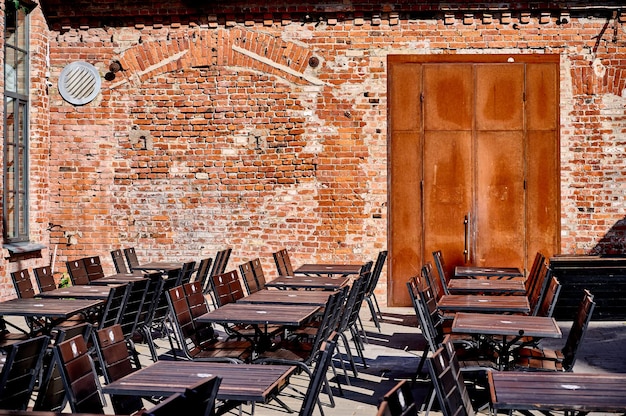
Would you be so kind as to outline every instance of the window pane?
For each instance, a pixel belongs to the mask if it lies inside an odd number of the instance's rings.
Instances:
[[[28,84],[27,81],[27,54],[23,52],[17,51],[16,55],[17,57],[17,61],[14,67],[16,71],[17,85],[17,92],[20,94],[26,95],[27,93],[26,89]]]
[[[23,50],[27,50],[27,45],[28,40],[26,36],[27,34],[26,26],[27,22],[27,15],[22,7],[17,11],[17,43],[17,47]]]
[[[7,45],[16,46],[17,17],[15,8],[9,2],[6,6],[6,13],[5,20],[6,18],[5,37],[5,41]]]
[[[16,11],[13,1],[5,2],[5,54],[4,77],[5,81],[4,144],[4,210],[5,238],[15,241],[20,241],[28,240],[29,227],[28,222],[28,169],[29,165],[28,156],[28,86],[29,82],[28,65],[28,21],[27,8],[21,7]]]
[[[26,130],[25,126],[26,116],[26,107],[24,103],[19,103],[18,133],[16,147],[16,152],[17,164],[16,169],[17,181],[16,185],[17,189],[17,203],[16,210],[19,210],[18,217],[18,234],[23,237],[27,232],[27,203],[26,199],[27,195],[27,166]]]
[[[5,87],[6,91],[11,92],[17,92],[17,64],[16,53],[12,48],[6,47],[5,74]]]

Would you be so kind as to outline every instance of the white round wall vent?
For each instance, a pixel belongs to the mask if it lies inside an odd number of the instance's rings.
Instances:
[[[69,64],[63,69],[59,77],[58,86],[61,96],[68,102],[75,105],[83,105],[89,103],[97,96],[100,91],[101,85],[101,79],[98,71],[91,63],[77,61]]]

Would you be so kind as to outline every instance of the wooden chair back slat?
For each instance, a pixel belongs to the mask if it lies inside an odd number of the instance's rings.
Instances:
[[[248,294],[256,293],[259,289],[256,280],[254,276],[254,272],[252,266],[251,261],[247,261],[249,262],[244,263],[239,266],[240,273]]]
[[[124,256],[126,259],[130,272],[136,271],[133,269],[140,264],[134,247],[130,247],[128,248],[123,249]]]
[[[51,268],[51,266],[43,266],[33,269],[33,270],[37,284],[39,288],[40,293],[56,289],[57,287]]]
[[[66,267],[71,281],[73,286],[80,285],[87,285],[90,283],[86,268],[83,259],[76,260],[66,261]]]
[[[291,276],[294,274],[292,264],[290,260],[289,255],[287,249],[281,249],[273,254],[277,270],[279,276]]]
[[[196,276],[194,280],[196,282],[200,282],[203,292],[208,284],[209,284],[208,279],[213,261],[214,258],[208,257],[200,260],[197,271]]]
[[[32,298],[35,296],[35,292],[34,288],[32,284],[30,273],[27,269],[23,269],[16,272],[11,272],[11,278],[18,298]]]
[[[537,308],[535,315],[547,317],[551,317],[557,303],[562,286],[556,277],[557,276],[551,276],[543,297],[543,298]]]
[[[129,340],[137,330],[137,328],[144,303],[146,299],[146,295],[150,282],[147,278],[129,283],[128,292],[120,313],[119,325],[120,324],[125,338]]]
[[[563,367],[565,371],[572,371],[574,366],[579,348],[583,341],[596,305],[593,295],[588,290],[584,290],[583,298],[579,305],[573,322],[565,344],[561,351],[563,355]]]
[[[232,248],[227,248],[217,252],[216,256],[211,269],[210,276],[214,276],[225,272],[232,250]]]
[[[215,299],[218,307],[230,303],[234,302],[245,296],[243,290],[238,274],[236,270],[231,270],[231,271],[217,275],[211,277],[215,293]]]
[[[128,267],[123,253],[121,249],[115,249],[110,252],[111,256],[116,272],[120,274],[127,274],[131,272]]]
[[[90,257],[83,258],[83,260],[89,281],[91,282],[95,280],[99,279],[105,276],[99,255]]]
[[[15,343],[11,345],[5,357],[4,364],[0,371],[0,409],[23,410],[27,409],[36,382],[38,378],[45,351],[48,345],[49,337],[45,336],[40,336]]]
[[[55,348],[55,357],[59,366],[64,385],[72,412],[77,413],[91,413],[104,414],[104,409],[103,402],[100,393],[101,389],[93,363],[89,355],[87,346],[84,340],[80,335],[58,344]]]
[[[409,380],[403,380],[399,382],[390,390],[384,395],[382,402],[386,403],[387,407],[386,414],[390,416],[417,416],[418,412],[418,408],[411,387]]]

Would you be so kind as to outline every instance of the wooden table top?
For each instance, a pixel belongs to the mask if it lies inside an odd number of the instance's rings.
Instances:
[[[491,396],[491,402],[496,410],[514,409],[523,410],[572,410],[586,412],[608,412],[623,413],[626,408],[626,374],[592,374],[565,372],[552,373],[536,372],[488,372],[488,378]]]
[[[350,281],[350,277],[348,276],[337,275],[333,276],[315,276],[298,275],[294,276],[280,276],[266,284],[267,287],[272,287],[282,289],[313,289],[338,290]]]
[[[19,298],[0,302],[0,316],[4,315],[13,316],[35,316],[53,318],[68,318],[73,315],[101,305],[103,300],[51,298]]]
[[[465,312],[500,313],[530,313],[530,306],[528,300],[525,296],[519,296],[513,295],[509,296],[487,295],[445,295],[437,302],[437,307],[441,310],[448,313]]]
[[[304,264],[294,270],[294,274],[323,275],[350,275],[359,274],[363,264]]]
[[[90,281],[90,286],[96,286],[118,284],[124,284],[139,281],[147,278],[142,275],[131,274],[123,273],[118,274],[110,275],[94,280]]]
[[[503,280],[481,279],[451,279],[447,284],[448,289],[451,294],[475,294],[479,293],[488,294],[511,294],[524,295],[526,292],[524,282],[520,280]]]
[[[224,305],[197,318],[198,322],[204,322],[226,324],[270,325],[299,326],[306,322],[314,314],[318,311],[319,306],[294,305],[259,303],[241,303],[237,302]]]
[[[217,376],[222,378],[217,397],[220,400],[265,402],[280,391],[288,382],[289,377],[294,373],[297,367],[282,365],[243,364],[220,363],[196,361],[158,361],[103,387],[103,393],[139,396],[166,396],[182,392],[202,378]]]
[[[283,304],[301,305],[324,306],[328,301],[329,296],[337,292],[334,291],[296,291],[292,290],[288,291],[282,290],[260,290],[245,297],[237,301],[238,303]]]
[[[86,299],[107,299],[110,291],[115,286],[105,285],[76,285],[39,293],[36,297],[47,298],[63,298]]]
[[[183,262],[170,262],[154,261],[156,262],[151,262],[132,267],[133,270],[152,271],[161,271],[166,272],[175,270],[183,267]]]
[[[512,267],[487,267],[465,266],[455,266],[455,276],[460,277],[474,277],[478,276],[493,277],[523,277],[523,273],[518,268]]]
[[[512,336],[518,336],[522,330],[523,335],[536,338],[561,338],[562,334],[560,328],[554,318],[548,317],[533,316],[474,313],[460,312],[456,314],[452,324],[451,331],[455,333]]]

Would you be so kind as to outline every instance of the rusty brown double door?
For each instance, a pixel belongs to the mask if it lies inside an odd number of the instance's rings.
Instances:
[[[550,256],[559,250],[559,57],[551,55],[470,55],[428,56],[398,55],[388,57],[389,151],[388,167],[389,181],[389,246],[388,301],[390,305],[409,305],[405,283],[425,262],[432,261],[432,250],[442,250],[448,266],[463,265],[494,265],[528,267],[538,249]]]

